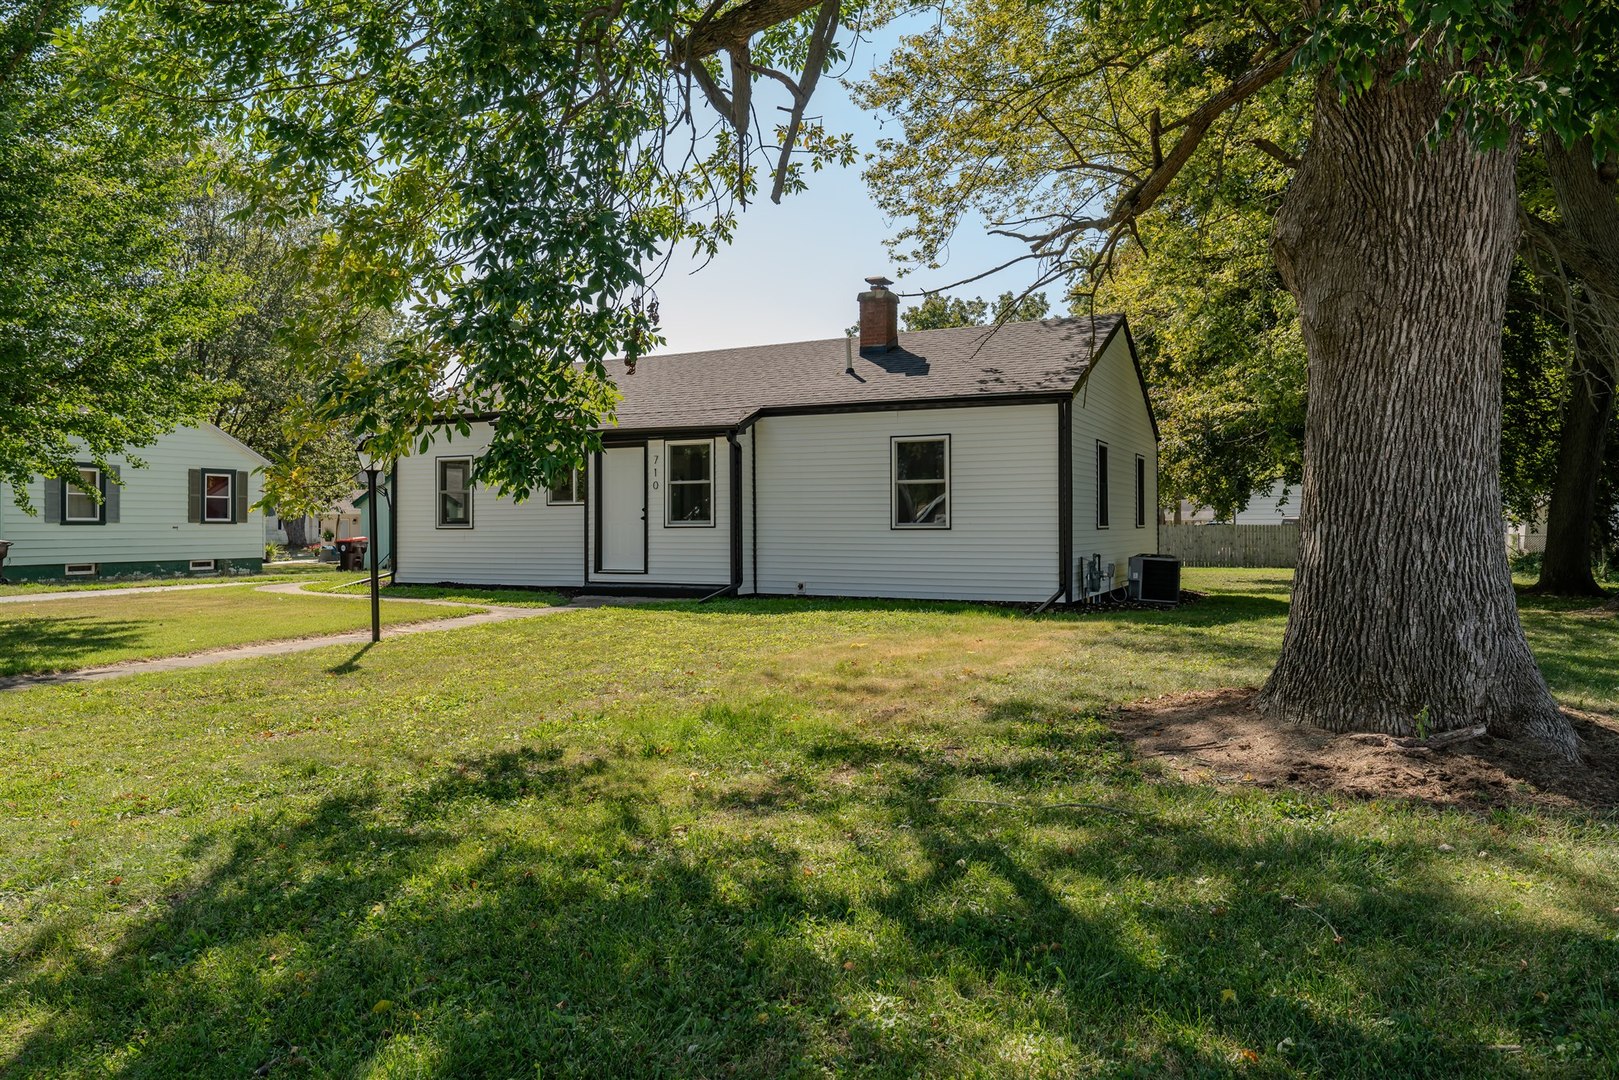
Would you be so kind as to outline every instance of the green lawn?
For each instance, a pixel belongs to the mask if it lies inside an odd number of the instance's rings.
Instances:
[[[361,629],[370,626],[370,607],[322,597],[304,597],[256,592],[256,582],[238,587],[130,595],[110,591],[104,596],[0,605],[0,676],[66,671],[129,660],[184,654],[265,641],[301,638]],[[385,625],[457,616],[477,610],[392,602],[381,609]]]
[[[0,597],[42,593],[103,591],[164,586],[206,584],[222,582],[236,582],[262,584],[295,580],[322,583],[327,579],[349,580],[354,572],[338,574],[331,565],[312,565],[256,574],[228,575],[195,575],[183,577],[100,581],[58,580],[15,582],[0,586]]]
[[[0,940],[0,1073],[34,1076],[1076,1076],[1597,1076],[1619,1071],[1619,832],[1611,815],[1504,809],[1485,814],[1271,789],[1183,786],[1132,760],[1098,717],[1109,704],[1159,693],[1258,682],[1277,650],[1287,605],[1285,573],[1189,572],[1211,599],[1180,611],[1043,616],[961,605],[736,601],[588,611],[239,664],[0,697]],[[1557,691],[1611,711],[1619,623],[1538,607],[1525,617]],[[1132,811],[1008,809],[940,799],[1103,804]]]
[[[567,599],[559,593],[548,590],[478,586],[392,585],[383,582],[380,595],[388,598],[447,600],[466,603],[532,607],[549,607],[567,603]],[[369,596],[369,580],[357,580],[353,572],[307,586],[309,591]]]

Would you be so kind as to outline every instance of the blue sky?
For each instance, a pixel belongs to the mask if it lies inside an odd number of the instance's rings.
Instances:
[[[851,102],[844,84],[859,81],[890,51],[900,32],[892,26],[858,45],[851,68],[843,83],[825,77],[818,86],[808,114],[823,116],[828,130],[851,132],[862,160],[852,167],[809,174],[809,190],[784,197],[781,205],[770,204],[767,191],[741,215],[734,243],[704,267],[685,252],[678,253],[657,289],[668,352],[836,337],[857,320],[856,298],[866,276],[881,273],[895,279],[900,292],[936,288],[990,269],[1024,250],[1015,240],[988,236],[982,221],[967,223],[952,241],[948,265],[899,278],[883,244],[902,224],[885,219],[873,203],[861,174],[880,137],[897,130],[897,121],[861,110]],[[1034,276],[1033,268],[1021,265],[955,291],[959,295],[988,297],[1026,288]],[[757,114],[762,118],[774,116],[776,100],[758,89]],[[1046,290],[1056,313],[1065,308],[1055,290]],[[919,302],[905,298],[902,308]]]

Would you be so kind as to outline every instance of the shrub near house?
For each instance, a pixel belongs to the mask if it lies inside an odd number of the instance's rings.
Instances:
[[[33,478],[25,491],[35,514],[20,510],[10,486],[0,484],[0,538],[13,543],[3,573],[9,580],[92,579],[256,572],[262,568],[263,550],[263,515],[252,508],[262,492],[255,471],[267,463],[261,456],[211,424],[203,424],[171,431],[149,446],[114,458],[105,472],[86,459],[75,478]]]

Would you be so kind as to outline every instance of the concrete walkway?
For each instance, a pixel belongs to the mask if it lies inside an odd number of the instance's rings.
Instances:
[[[144,594],[250,586],[254,583],[250,579],[238,579],[189,584],[100,589],[76,589],[69,591],[26,593],[0,597],[0,604],[28,603],[69,599],[98,598]]]
[[[44,686],[99,681],[128,675],[189,669],[251,658],[299,653],[335,645],[370,645],[370,628],[358,631],[300,639],[276,641],[206,651],[187,655],[136,660],[66,672],[0,678],[0,692]],[[438,600],[413,600],[405,598],[385,598],[383,603],[408,603],[479,609],[465,616],[383,628],[384,640],[407,635],[457,629],[564,613],[577,607],[517,607]],[[336,601],[369,600],[369,595],[338,594],[304,591],[302,582],[289,582],[258,586],[257,591],[330,598]],[[155,588],[120,590],[126,592],[168,591]],[[171,589],[218,587],[214,585],[175,586]]]

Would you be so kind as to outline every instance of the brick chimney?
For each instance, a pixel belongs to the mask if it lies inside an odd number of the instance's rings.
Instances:
[[[888,351],[898,347],[898,296],[887,288],[892,282],[881,275],[865,278],[871,288],[858,294],[859,310],[859,344],[861,351]]]

